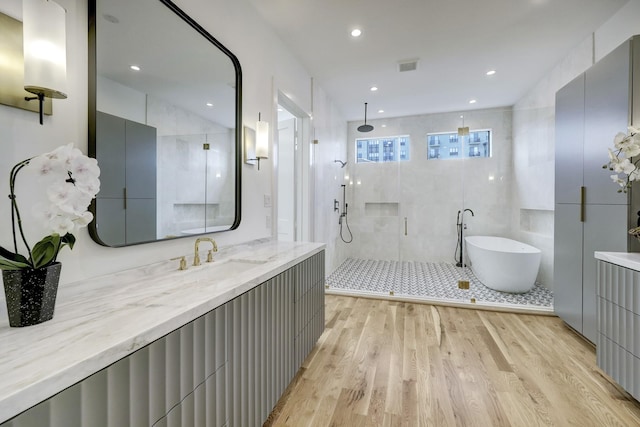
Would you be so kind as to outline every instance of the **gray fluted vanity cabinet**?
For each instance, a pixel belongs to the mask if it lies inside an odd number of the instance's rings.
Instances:
[[[238,427],[260,426],[264,423],[322,333],[325,325],[324,303],[325,255],[321,250],[257,286],[41,403],[5,423],[1,427]]]
[[[640,400],[640,273],[640,253],[618,253],[596,252],[598,279],[597,283],[598,309],[598,320],[597,365],[609,376],[636,399]]]
[[[627,230],[636,220],[629,213],[629,198],[627,194],[617,192],[617,187],[610,178],[611,171],[601,168],[608,160],[607,149],[613,147],[614,136],[619,132],[626,132],[629,124],[640,123],[636,116],[640,110],[640,78],[632,79],[633,75],[640,76],[640,40],[637,36],[624,43],[556,93],[555,137],[556,154],[555,163],[554,274],[554,307],[556,314],[575,330],[594,343],[597,339],[596,298],[596,262],[593,256],[595,251],[626,251],[630,243]]]

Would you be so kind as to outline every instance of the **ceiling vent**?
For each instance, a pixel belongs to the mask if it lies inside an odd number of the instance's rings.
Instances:
[[[398,68],[399,72],[415,71],[417,68],[418,64],[418,60],[416,59],[410,59],[412,60],[408,60],[400,61],[398,63]]]

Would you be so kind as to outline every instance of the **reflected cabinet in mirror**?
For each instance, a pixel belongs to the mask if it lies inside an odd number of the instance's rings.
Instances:
[[[159,240],[234,229],[240,223],[241,119],[241,70],[237,58],[174,4],[167,0],[90,0],[89,5],[89,154],[96,157],[101,168],[101,189],[93,205],[95,220],[89,228],[93,239],[106,246],[123,246]]]

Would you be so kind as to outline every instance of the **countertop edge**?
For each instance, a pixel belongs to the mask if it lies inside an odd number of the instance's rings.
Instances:
[[[596,259],[614,264],[623,267],[637,271],[640,271],[640,253],[622,252],[606,252],[596,251],[594,255]]]

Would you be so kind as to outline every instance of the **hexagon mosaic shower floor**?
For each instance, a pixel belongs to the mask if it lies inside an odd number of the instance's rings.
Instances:
[[[395,295],[468,301],[470,297],[475,297],[477,301],[495,303],[514,304],[549,308],[553,307],[553,293],[548,289],[537,283],[531,291],[521,294],[515,294],[496,291],[484,286],[473,274],[471,269],[467,269],[469,276],[470,290],[462,290],[457,287],[457,282],[465,277],[461,268],[449,263],[436,263],[405,261],[384,261],[355,259],[349,258],[327,278],[326,283],[331,288],[345,290],[364,291],[385,294],[393,291]]]

